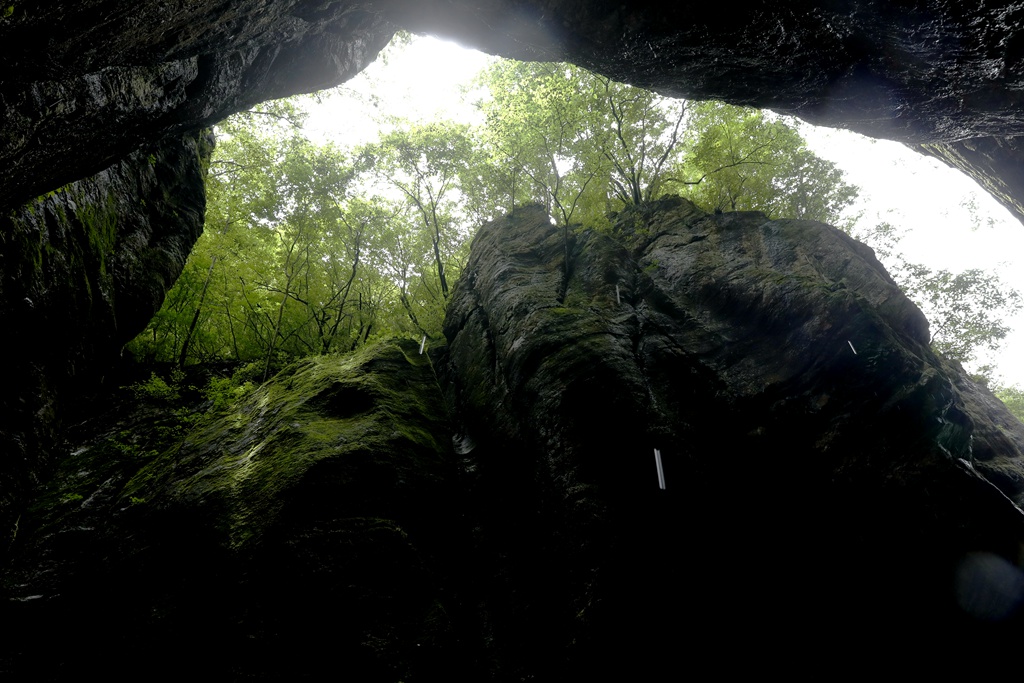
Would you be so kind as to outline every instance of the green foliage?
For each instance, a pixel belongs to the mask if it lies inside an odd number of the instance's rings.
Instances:
[[[887,268],[890,274],[913,302],[919,306],[929,320],[933,347],[946,356],[973,368],[980,379],[986,382],[992,368],[979,365],[981,355],[986,352],[995,352],[1011,330],[1006,321],[1024,305],[1020,293],[1004,284],[997,273],[971,269],[955,273],[944,269],[937,270],[911,262],[899,251],[900,233],[892,224],[882,222],[867,230],[854,231],[853,236],[870,245]]]
[[[180,397],[178,389],[172,386],[154,372],[148,380],[131,385],[129,389],[137,398],[144,399],[150,399],[167,402],[179,401]]]
[[[478,103],[487,118],[480,143],[489,160],[489,172],[481,175],[481,194],[508,211],[517,204],[535,202],[544,204],[561,225],[579,221],[589,225],[605,222],[605,215],[614,208],[650,200],[660,191],[667,171],[679,158],[680,131],[686,110],[685,102],[661,97],[649,91],[621,84],[569,64],[498,61],[480,76],[479,83],[491,94]]]
[[[253,380],[261,375],[262,367],[257,363],[251,363],[241,367],[233,373],[231,377],[211,377],[203,393],[208,403],[208,412],[221,412],[247,396],[257,387]]]
[[[474,182],[473,174],[480,165],[477,149],[467,126],[446,122],[412,126],[399,122],[394,130],[360,151],[361,163],[376,182],[377,194],[371,195],[374,206],[389,207],[388,219],[372,237],[377,266],[396,287],[398,299],[415,333],[438,336],[450,289],[461,270],[474,217],[467,207],[465,188]],[[389,189],[399,201],[388,201]]]
[[[687,102],[662,97],[564,64],[498,62],[482,74],[479,82],[492,94],[478,103],[488,119],[481,138],[493,169],[481,178],[488,191],[481,193],[504,208],[530,201],[544,203],[559,223],[582,222],[590,226],[601,222],[608,211],[646,202],[667,193],[684,194],[708,210],[759,210],[773,217],[803,218],[835,223],[857,195],[857,189],[844,182],[842,173],[835,165],[812,154],[794,127],[773,114],[711,102]]]
[[[963,362],[972,361],[980,350],[996,351],[1010,330],[1005,320],[1021,309],[1021,296],[1017,291],[1006,287],[997,275],[977,269],[972,269],[956,273],[945,270],[935,271],[917,264],[907,264],[904,286],[907,295],[919,303],[931,321],[932,345],[947,357]]]
[[[704,208],[727,211],[758,210],[773,218],[799,218],[839,225],[842,213],[856,198],[857,188],[846,183],[841,170],[832,163],[817,156],[809,150],[796,129],[777,116],[757,110],[712,102],[693,104],[687,127],[686,156],[675,188]]]
[[[232,359],[258,365],[258,382],[290,360],[303,356],[353,350],[383,335],[438,336],[453,284],[462,271],[475,225],[527,203],[542,203],[563,230],[567,250],[571,225],[604,228],[610,212],[670,193],[683,193],[705,209],[758,210],[772,217],[794,217],[837,223],[857,194],[835,166],[809,152],[796,128],[773,114],[715,103],[674,101],[564,64],[499,62],[482,72],[476,84],[485,124],[477,129],[445,121],[421,125],[388,118],[379,139],[353,150],[312,143],[301,130],[303,115],[293,100],[267,103],[218,125],[219,142],[209,166],[206,230],[160,312],[130,348],[149,359],[178,363]],[[949,323],[935,326],[937,346],[962,359],[982,344],[1002,338],[1001,314],[1017,302],[1016,293],[1003,295],[998,281],[984,291],[981,273],[933,273],[907,268],[906,286],[939,311]],[[206,389],[214,406],[225,406],[245,384],[217,382]]]
[[[511,62],[498,62],[480,77],[491,97],[479,103],[487,118],[483,139],[485,149],[491,160],[491,193],[495,198],[504,197],[502,204],[510,209],[520,203],[541,202],[562,225],[570,223],[590,189],[593,194],[605,170],[594,150],[586,145],[592,128],[588,115],[592,111],[589,88],[574,76],[585,72],[562,64]]]
[[[1024,423],[1024,390],[1020,386],[1014,385],[1015,386],[1000,387],[996,388],[994,393],[1004,404],[1011,413]]]
[[[384,295],[378,278],[364,273],[369,236],[390,213],[348,196],[355,169],[343,151],[329,145],[314,145],[301,133],[302,116],[292,102],[273,102],[231,118],[218,127],[221,137],[209,170],[206,228],[185,269],[146,332],[133,342],[132,349],[147,358],[184,364],[190,360],[236,359],[246,361],[263,360],[263,377],[280,364],[294,357],[352,348],[370,338]]]

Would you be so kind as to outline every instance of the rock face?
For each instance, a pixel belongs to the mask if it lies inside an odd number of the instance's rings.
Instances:
[[[257,101],[337,84],[366,66],[397,27],[439,33],[509,57],[567,59],[619,79],[672,94],[758,105],[918,146],[969,173],[1024,219],[1020,150],[1023,35],[1017,3],[744,2],[713,19],[647,2],[484,1],[111,0],[59,3],[13,0],[0,6],[0,308],[15,359],[0,406],[0,521],[5,531],[5,623],[25,624],[22,637],[5,644],[0,667],[23,678],[68,678],[135,647],[138,664],[177,657],[171,668],[203,660],[224,676],[277,678],[310,676],[339,642],[361,680],[507,679],[652,676],[679,642],[692,643],[694,658],[721,634],[778,649],[798,641],[855,655],[865,622],[874,634],[916,629],[944,656],[978,632],[1017,635],[1021,577],[1013,565],[1021,546],[1021,427],[984,391],[928,351],[924,322],[863,248],[823,226],[737,215],[710,217],[679,201],[621,217],[617,236],[557,234],[538,213],[525,211],[484,231],[449,321],[450,355],[436,359],[450,415],[415,416],[434,374],[405,347],[391,347],[361,361],[365,376],[393,376],[368,388],[351,367],[303,366],[251,399],[243,415],[208,424],[178,450],[140,460],[129,447],[57,458],[62,416],[159,305],[202,227],[204,127]],[[377,433],[369,460],[334,457]],[[662,452],[668,489],[655,489],[652,449]],[[87,614],[92,630],[54,636],[53,624],[75,624]],[[447,450],[447,417],[453,420],[457,454]],[[388,459],[387,448],[409,454],[408,467]],[[674,620],[651,620],[649,604]],[[319,653],[295,662],[298,649]]]
[[[14,388],[0,393],[0,515],[4,529],[11,529],[28,486],[50,472],[50,452],[60,429],[60,405],[76,402],[84,388],[98,385],[125,343],[141,332],[163,301],[164,295],[179,275],[191,249],[202,230],[205,207],[204,175],[213,140],[207,133],[170,136],[153,147],[145,147],[91,178],[70,184],[0,217],[0,311],[8,331],[5,347],[13,360],[5,386]]]
[[[336,2],[317,7],[295,0],[248,2],[244,0],[185,2],[97,0],[75,4],[11,2],[0,18],[0,71],[0,120],[5,121],[0,134],[0,207],[15,206],[64,184],[96,173],[143,145],[151,144],[169,134],[198,130],[261,101],[321,89],[345,81],[367,65],[392,36],[378,12],[368,11],[364,3]]]
[[[194,150],[204,128],[232,113],[267,99],[316,90],[342,82],[366,66],[394,33],[381,14],[360,3],[329,3],[315,7],[303,2],[131,2],[101,0],[76,4],[15,2],[0,7],[0,236],[0,318],[23,334],[15,343],[15,390],[0,401],[0,521],[5,537],[12,532],[27,489],[50,475],[50,457],[66,402],[104,373],[125,342],[140,331],[158,309],[201,231],[205,204],[202,171]],[[192,149],[165,167],[162,149],[174,150],[182,138],[191,138]]]
[[[458,602],[474,581],[461,550],[471,546],[442,397],[428,359],[413,342],[388,343],[347,357],[317,359],[295,365],[233,406],[192,429],[169,418],[174,412],[156,397],[140,396],[134,406],[97,418],[93,436],[80,443],[23,519],[3,585],[2,620],[20,627],[2,646],[0,670],[6,680],[60,680],[108,670],[114,660],[126,670],[148,671],[161,680],[196,674],[227,680],[301,680],[341,669],[357,681],[404,681],[417,670],[450,671],[455,680],[482,680],[474,672],[483,648],[481,632],[464,624],[476,620],[474,604]],[[153,433],[169,431],[174,446],[162,453],[150,449]]]
[[[914,634],[913,659],[975,657],[973,646],[1021,635],[1024,575],[1015,565],[1024,537],[1021,457],[1024,429],[983,389],[929,351],[927,324],[866,248],[832,227],[805,221],[769,220],[757,213],[708,215],[678,198],[620,214],[610,233],[556,230],[540,208],[528,208],[481,228],[446,321],[447,347],[422,355],[412,342],[389,342],[346,356],[300,362],[233,405],[171,435],[172,447],[155,452],[137,438],[166,429],[167,412],[148,407],[80,441],[22,520],[4,580],[1,619],[21,627],[0,649],[0,672],[15,679],[65,680],[108,669],[112,657],[134,669],[159,660],[169,677],[202,671],[230,679],[287,680],[321,677],[340,665],[352,680],[593,680],[600,675],[643,681],[719,661],[723,641],[740,644],[746,655],[735,667],[759,671],[800,648],[868,663],[893,662],[891,650],[874,646]],[[661,452],[666,488],[660,489],[652,450]]]
[[[513,512],[507,541],[519,551],[527,582],[550,610],[540,624],[565,623],[573,613],[578,662],[594,662],[594,673],[614,667],[625,673],[679,647],[682,633],[648,621],[652,608],[700,627],[692,655],[719,635],[771,649],[787,639],[848,654],[865,622],[877,638],[902,629],[927,633],[936,649],[973,634],[952,588],[955,576],[971,576],[976,557],[1010,568],[1024,540],[1020,502],[1022,428],[989,394],[929,351],[927,324],[866,248],[832,227],[805,221],[768,221],[760,213],[705,215],[683,199],[620,215],[614,236],[592,233],[575,238],[553,228],[538,208],[481,229],[446,322],[451,390],[462,427],[483,475],[514,485],[497,504]],[[531,622],[523,627],[538,652],[555,637]],[[653,449],[661,452],[667,489],[658,490]],[[601,653],[645,652],[627,664]],[[783,613],[791,631],[774,632]]]

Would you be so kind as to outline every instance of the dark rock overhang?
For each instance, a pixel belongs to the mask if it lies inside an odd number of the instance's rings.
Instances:
[[[94,174],[142,145],[173,133],[199,128],[261,100],[327,87],[344,81],[366,66],[398,27],[442,35],[495,54],[522,59],[563,59],[661,93],[771,108],[815,123],[905,142],[968,173],[1019,217],[1024,219],[1024,179],[1018,170],[1024,158],[1015,137],[1022,132],[1024,32],[1019,29],[1022,9],[1008,1],[975,5],[934,0],[916,3],[838,2],[740,3],[719,16],[697,15],[681,3],[670,7],[647,1],[379,0],[375,2],[275,0],[154,1],[94,0],[76,3],[13,1],[0,9],[0,206],[14,206],[71,181]]]

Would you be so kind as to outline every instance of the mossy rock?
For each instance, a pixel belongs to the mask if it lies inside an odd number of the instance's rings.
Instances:
[[[128,449],[100,444],[69,459],[69,469],[96,473],[87,482],[71,473],[39,502],[38,540],[23,539],[22,572],[10,575],[4,616],[25,626],[14,648],[21,662],[38,662],[46,651],[54,669],[34,670],[42,680],[62,680],[61,662],[76,661],[76,671],[100,670],[116,648],[135,665],[181,652],[169,666],[179,674],[197,661],[209,661],[208,673],[233,679],[292,680],[315,675],[339,660],[356,680],[408,680],[411,671],[430,671],[469,670],[481,660],[481,626],[464,595],[471,540],[443,402],[428,355],[419,355],[416,342],[390,340],[349,355],[314,358],[299,362],[224,410],[204,416],[178,444],[156,456],[139,457]],[[52,623],[70,623],[87,616],[91,629],[48,636]]]
[[[236,549],[258,541],[296,507],[316,517],[403,516],[403,498],[414,488],[438,482],[450,464],[444,405],[427,356],[418,354],[413,342],[387,341],[349,355],[312,358],[294,364],[221,414],[211,415],[192,431],[177,450],[167,453],[139,472],[125,487],[121,500],[146,498],[162,509],[189,508],[207,510],[227,545]]]

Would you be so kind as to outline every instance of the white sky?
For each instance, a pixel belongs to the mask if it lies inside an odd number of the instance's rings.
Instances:
[[[1021,266],[1024,253],[1024,226],[973,181],[937,160],[917,154],[900,143],[872,139],[850,132],[806,125],[802,130],[809,145],[818,155],[834,162],[846,172],[848,182],[861,187],[858,209],[864,210],[864,222],[885,220],[900,229],[904,235],[899,247],[909,261],[955,272],[975,268],[998,274],[1006,285],[1024,293],[1024,270]],[[981,360],[994,364],[996,383],[1024,385],[1024,312],[1020,312],[1009,322],[1013,332],[1005,339],[997,355]],[[976,221],[965,204],[973,201],[976,206]]]
[[[976,268],[999,273],[1005,283],[1024,293],[1024,268],[1020,267],[1024,250],[1024,227],[972,181],[938,161],[918,155],[899,143],[870,139],[847,131],[819,128],[804,124],[800,128],[813,151],[840,166],[847,173],[847,181],[861,188],[857,209],[863,212],[863,221],[887,221],[906,233],[899,247],[909,261],[954,271]],[[320,106],[311,107],[306,129],[312,139],[332,139],[345,146],[375,139],[384,111],[414,120],[450,119],[466,123],[479,123],[478,113],[463,101],[462,90],[493,57],[432,38],[415,38],[407,48],[393,52],[326,97]],[[996,367],[995,380],[1003,384],[1024,384],[1024,312],[1010,324],[1015,330],[1004,342],[997,356],[990,359]],[[976,231],[965,203],[974,200],[981,225]]]

